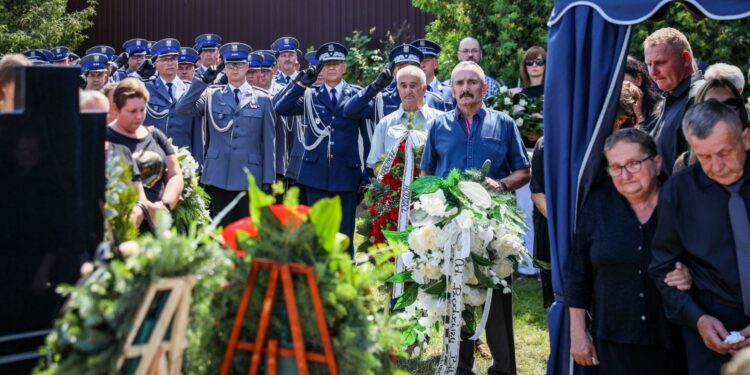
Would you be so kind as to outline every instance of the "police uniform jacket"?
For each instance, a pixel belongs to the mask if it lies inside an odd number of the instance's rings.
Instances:
[[[145,124],[154,126],[163,132],[167,137],[172,139],[173,144],[180,147],[188,147],[191,153],[198,163],[202,163],[203,157],[202,133],[200,119],[195,117],[191,114],[180,114],[176,112],[176,106],[179,101],[185,98],[184,93],[180,100],[174,100],[169,94],[168,89],[162,80],[158,78],[144,83],[149,93],[149,99]],[[179,81],[188,87],[191,85],[183,81]],[[177,77],[173,83],[178,84]]]
[[[318,88],[313,88],[312,99],[313,107],[317,115],[317,126],[328,129],[330,135],[321,141],[313,150],[303,150],[303,155],[297,178],[298,183],[314,188],[331,192],[350,192],[358,190],[362,181],[362,163],[359,153],[359,136],[364,142],[365,156],[369,150],[369,142],[366,125],[363,120],[344,116],[343,111],[346,102],[357,95],[361,88],[344,82],[343,89],[338,104],[334,107],[324,85]],[[290,84],[277,95],[274,106],[278,114],[285,116],[304,115],[304,94],[306,89],[296,84]],[[310,124],[304,124],[304,138],[306,145],[311,146],[316,140]],[[307,122],[306,118],[302,121]]]
[[[235,101],[234,94],[228,85],[210,86],[195,77],[189,88],[177,105],[178,114],[204,116],[207,151],[201,179],[201,183],[232,191],[243,191],[248,188],[247,179],[244,168],[248,169],[254,176],[258,184],[272,184],[275,179],[275,134],[272,105],[269,96],[251,87],[250,92],[245,95],[238,105]]]
[[[347,102],[344,111],[344,115],[349,117],[374,119],[379,122],[380,118],[375,118],[375,98],[379,91],[372,85],[368,85],[364,90],[360,91],[358,95]],[[386,116],[400,108],[401,100],[394,82],[382,92],[383,108],[383,115]],[[429,91],[425,91],[425,104],[430,107],[441,111],[445,111],[445,106],[441,96]]]

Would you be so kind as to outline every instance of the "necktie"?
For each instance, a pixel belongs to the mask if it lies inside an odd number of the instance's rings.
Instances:
[[[236,104],[239,104],[240,99],[239,96],[240,90],[238,89],[234,89],[234,97]]]
[[[174,84],[170,82],[168,83],[166,83],[168,91],[168,93],[171,99],[174,99],[174,94],[173,89]]]
[[[331,98],[331,102],[334,108],[335,107],[337,106],[337,100],[336,89],[334,88],[333,87],[330,91]]]
[[[735,244],[744,309],[745,316],[750,317],[750,223],[748,216],[744,199],[739,193],[744,180],[740,180],[739,182],[729,186],[725,186],[730,193],[728,206],[731,225]]]
[[[288,84],[290,83],[290,76],[285,76],[285,83]]]

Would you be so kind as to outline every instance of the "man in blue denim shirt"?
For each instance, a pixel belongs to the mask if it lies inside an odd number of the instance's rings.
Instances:
[[[519,133],[512,119],[503,113],[483,107],[483,95],[487,89],[484,73],[480,66],[472,61],[463,61],[452,70],[451,81],[452,92],[457,101],[457,108],[435,118],[430,128],[421,163],[422,175],[447,176],[454,167],[460,170],[479,169],[487,158],[492,161],[492,166],[485,181],[487,187],[498,192],[511,192],[530,181],[530,164]],[[492,300],[486,328],[487,342],[493,357],[493,363],[487,374],[516,374],[512,321],[512,295],[497,291]],[[462,336],[457,375],[473,374],[473,353],[474,343],[469,341],[467,336]]]

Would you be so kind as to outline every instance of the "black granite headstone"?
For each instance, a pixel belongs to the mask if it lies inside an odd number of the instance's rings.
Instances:
[[[0,373],[26,374],[37,361],[34,354],[45,338],[40,334],[50,328],[63,300],[54,291],[58,283],[75,283],[81,263],[89,258],[103,234],[103,221],[100,207],[104,198],[104,157],[105,113],[79,113],[78,93],[79,69],[64,67],[22,67],[16,69],[16,112],[0,114]]]

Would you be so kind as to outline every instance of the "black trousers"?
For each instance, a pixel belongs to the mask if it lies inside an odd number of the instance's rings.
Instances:
[[[681,348],[669,349],[660,347],[619,343],[603,339],[596,339],[596,348],[599,359],[598,373],[602,375],[682,375],[686,373],[684,358]]]
[[[721,367],[731,359],[731,355],[722,355],[711,350],[706,347],[695,326],[687,327],[683,326],[682,331],[685,346],[689,375],[717,375],[721,374]],[[750,324],[750,317],[745,316],[741,305],[732,305],[724,301],[720,301],[709,292],[700,291],[696,291],[692,293],[694,298],[707,314],[716,318],[721,321],[728,332],[735,331],[740,331]]]
[[[217,216],[222,210],[232,202],[241,191],[229,191],[213,186],[206,186],[208,194],[211,198],[210,207],[210,213],[212,218]],[[229,211],[220,222],[220,226],[225,226],[233,222],[243,218],[249,216],[249,199],[247,195],[245,195],[232,210]]]
[[[514,343],[512,313],[512,294],[503,294],[501,289],[494,289],[493,295],[486,327],[486,341],[493,358],[493,363],[488,369],[488,375],[516,375],[516,367]],[[462,334],[462,339],[459,351],[459,358],[458,375],[473,375],[474,355],[475,342],[468,340],[469,335]]]

